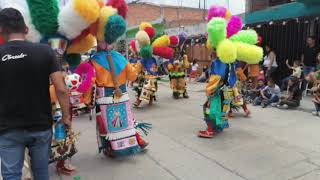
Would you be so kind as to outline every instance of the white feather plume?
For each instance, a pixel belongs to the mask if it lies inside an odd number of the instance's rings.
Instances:
[[[78,13],[75,9],[74,6],[74,0],[70,0],[61,10],[58,17],[59,27],[59,32],[64,35],[70,40],[75,38],[79,35],[81,34],[82,30],[86,29],[90,24],[80,15]]]

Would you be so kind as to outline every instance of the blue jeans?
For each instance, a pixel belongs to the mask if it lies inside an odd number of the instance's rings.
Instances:
[[[304,66],[303,70],[304,76],[306,76],[310,74],[310,73],[315,71],[315,67],[311,66]]]
[[[25,148],[28,148],[31,161],[31,167],[33,174],[35,180],[49,180],[48,166],[49,158],[49,153],[51,145],[52,137],[52,133],[51,129],[46,131],[38,131],[32,132],[24,130],[10,130],[0,135],[0,147],[1,169],[1,173],[4,180],[21,180],[23,164],[24,162]]]
[[[253,104],[256,105],[261,105],[263,101],[265,104],[265,105],[269,105],[273,103],[279,102],[279,97],[277,96],[273,96],[269,94],[264,95],[269,99],[265,100],[260,96],[255,99]]]

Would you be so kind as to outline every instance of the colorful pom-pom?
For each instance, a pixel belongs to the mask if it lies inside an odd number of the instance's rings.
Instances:
[[[55,0],[40,1],[38,0],[27,0],[27,1],[32,19],[32,23],[34,24],[36,28],[43,36],[47,36],[52,35],[56,33],[58,29],[58,12],[59,14],[58,2]]]
[[[117,10],[110,6],[106,6],[102,8],[101,7],[100,14],[98,21],[97,35],[97,39],[100,41],[104,41],[105,39],[104,35],[105,31],[105,27],[108,21],[111,16],[116,15],[117,11]]]
[[[174,46],[174,47],[178,45],[179,45],[179,38],[176,36],[170,36],[170,46]]]
[[[59,32],[63,35],[72,40],[73,39],[80,35],[82,31],[90,26],[90,25],[98,20],[100,13],[100,8],[98,2],[95,0],[85,0],[87,1],[79,0],[69,0],[66,5],[62,7],[58,16],[59,28]]]
[[[142,47],[139,52],[140,56],[145,59],[147,59],[151,57],[152,57],[153,51],[152,47],[149,45]]]
[[[146,22],[142,22],[139,27],[139,30],[143,30],[147,27],[152,27],[152,25],[150,23]]]
[[[117,9],[119,15],[123,17],[125,19],[127,15],[128,10],[128,6],[125,1],[126,0],[109,0],[107,4],[108,6],[112,6],[113,8]]]
[[[148,35],[150,39],[151,41],[152,39],[156,34],[156,30],[152,27],[146,27],[144,30]]]
[[[212,18],[218,17],[222,18],[226,18],[227,10],[226,8],[218,6],[212,6],[208,11],[207,21],[209,22]]]
[[[233,42],[228,39],[226,39],[222,41],[217,48],[217,55],[222,62],[227,64],[235,62],[237,58],[237,47],[235,46]]]
[[[212,18],[212,20],[208,23],[207,27],[208,33],[208,38],[210,42],[211,42],[213,47],[216,48],[219,44],[219,43],[225,39],[226,39],[227,34],[226,31],[226,23],[225,19],[221,18]]]
[[[137,52],[140,52],[140,46],[137,40],[135,40],[135,45]]]
[[[142,47],[146,45],[150,45],[150,40],[149,36],[145,31],[142,30],[138,31],[138,32],[135,37],[138,42],[141,48]]]
[[[237,48],[237,59],[245,62],[249,64],[257,64],[262,60],[263,56],[263,50],[262,48],[257,46],[244,43],[238,42],[236,42],[234,43]]]
[[[258,40],[258,36],[256,32],[257,31],[251,30],[244,30],[240,31],[236,34],[231,37],[230,39],[235,42],[241,42],[253,45],[257,44]]]
[[[125,33],[126,29],[126,23],[122,16],[116,15],[110,17],[106,25],[104,36],[105,36],[105,42],[109,44],[111,44],[113,43],[120,37]]]
[[[153,37],[151,42],[153,43],[156,39],[160,38],[163,34],[164,33],[157,32],[155,36]]]
[[[161,57],[167,59],[172,59],[174,55],[174,50],[172,48],[168,47],[154,47],[153,50],[153,54]]]
[[[133,52],[136,53],[138,52],[136,46],[136,41],[135,40],[131,40],[130,42],[130,46]]]
[[[76,68],[75,73],[79,75],[80,75],[82,81],[81,85],[78,87],[77,91],[81,93],[86,93],[92,84],[92,80],[94,77],[94,69],[92,65],[90,63],[86,62],[81,64]]]
[[[152,43],[152,47],[168,47],[170,44],[170,39],[168,35],[164,35],[162,36],[157,39]]]
[[[237,33],[241,30],[243,23],[242,25],[242,21],[240,17],[236,16],[232,16],[229,22],[228,21],[227,30],[227,38],[228,38]]]
[[[258,40],[257,45],[261,45],[262,43],[262,37],[260,36],[258,36]]]

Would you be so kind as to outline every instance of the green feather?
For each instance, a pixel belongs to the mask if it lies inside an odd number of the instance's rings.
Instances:
[[[122,16],[116,15],[114,15],[110,17],[106,25],[105,31],[104,36],[105,34],[105,42],[109,44],[111,44],[113,43],[126,32],[126,23]]]
[[[211,45],[216,48],[219,44],[221,41],[225,40],[227,36],[226,27],[227,27],[226,20],[222,18],[213,18],[207,25],[208,35],[208,37],[209,41],[213,44]]]
[[[153,51],[152,47],[149,45],[143,47],[139,50],[141,51],[139,52],[141,57],[146,59],[152,57]]]
[[[257,31],[251,30],[244,30],[240,31],[236,34],[234,35],[230,38],[232,41],[241,42],[249,44],[254,45],[258,43],[258,36],[256,32]]]
[[[27,1],[31,15],[32,21],[36,28],[41,34],[42,36],[46,36],[51,35],[56,33],[58,29],[58,15],[59,11],[58,2],[57,0],[27,0]]]

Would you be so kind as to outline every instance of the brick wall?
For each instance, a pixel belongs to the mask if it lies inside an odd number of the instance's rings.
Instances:
[[[198,23],[204,22],[204,16],[205,18],[207,13],[206,10],[205,10],[193,8],[187,8],[181,7],[183,8],[172,6],[162,6],[162,7],[155,5],[142,3],[139,3],[135,4],[129,4],[128,18],[127,19],[129,27],[135,26],[140,24],[141,22],[145,21],[150,22],[157,19],[161,18],[161,12],[162,12],[165,19],[166,24],[167,28],[177,27],[182,26],[186,26],[196,24],[200,24]]]

